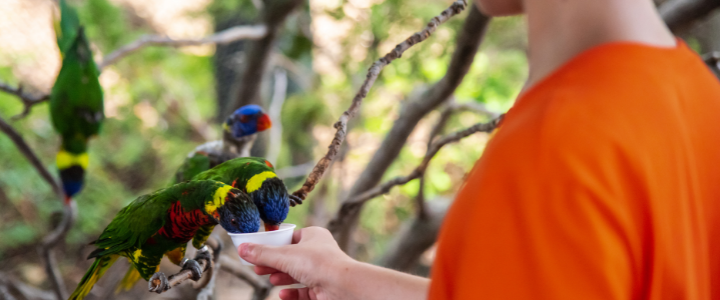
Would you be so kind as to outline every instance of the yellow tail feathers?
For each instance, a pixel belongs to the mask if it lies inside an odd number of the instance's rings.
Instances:
[[[108,255],[96,258],[96,259],[90,268],[85,274],[81,280],[77,287],[68,300],[80,300],[89,294],[91,290],[94,285],[104,274],[117,259],[120,256],[116,255]]]
[[[124,277],[117,286],[115,290],[115,294],[117,294],[122,291],[127,291],[131,289],[137,281],[141,278],[141,274],[137,271],[133,265],[131,264],[127,272]]]

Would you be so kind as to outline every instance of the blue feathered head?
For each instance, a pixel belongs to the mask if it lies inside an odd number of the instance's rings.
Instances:
[[[233,114],[229,116],[224,125],[224,129],[230,133],[234,138],[240,138],[260,132],[270,128],[271,124],[270,118],[265,114],[260,106],[256,105],[245,105],[245,106],[238,108]]]

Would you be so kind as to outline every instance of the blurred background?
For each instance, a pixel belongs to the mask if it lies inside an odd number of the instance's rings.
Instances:
[[[202,143],[220,138],[220,122],[239,104],[260,103],[273,118],[274,133],[263,132],[252,154],[269,158],[291,191],[299,187],[310,169],[325,152],[336,130],[331,126],[350,103],[371,64],[452,3],[447,0],[307,0],[279,22],[273,42],[264,48],[249,39],[228,44],[181,47],[150,47],[139,50],[103,69],[100,80],[105,93],[105,122],[101,135],[90,143],[91,162],[85,188],[76,198],[79,216],[56,255],[65,284],[71,292],[91,263],[84,258],[94,247],[89,246],[120,209],[138,196],[168,186],[187,153]],[[302,226],[327,226],[377,151],[387,151],[380,144],[409,104],[420,101],[441,83],[449,69],[468,11],[441,25],[428,40],[415,46],[384,69],[351,125],[348,137],[335,163],[303,205],[292,208],[287,221]],[[432,263],[434,233],[445,209],[484,148],[488,135],[479,133],[444,148],[429,164],[422,191],[429,217],[418,223],[416,199],[421,184],[414,180],[366,203],[343,248],[358,259],[426,276]],[[419,119],[396,157],[379,172],[384,180],[410,173],[423,159],[431,132],[448,104],[467,104],[475,109],[461,109],[449,115],[443,134],[489,120],[493,114],[507,111],[527,78],[526,33],[522,16],[491,19],[479,51],[467,62],[469,70],[460,84]],[[268,7],[284,1],[238,0],[67,0],[78,9],[97,60],[124,45],[148,34],[175,38],[199,38],[238,25],[268,22]],[[42,292],[51,288],[37,249],[42,237],[57,225],[62,204],[7,136],[0,134],[0,273]],[[0,80],[33,93],[49,93],[61,65],[53,27],[53,16],[59,13],[54,0],[3,0],[0,6]],[[9,122],[19,131],[52,173],[57,175],[53,160],[60,142],[49,121],[48,104],[39,104],[27,118]],[[187,284],[160,295],[148,293],[143,280],[133,291],[112,296],[113,280],[124,274],[127,263],[116,264],[87,299],[194,299],[196,293]],[[720,48],[720,16],[705,13],[681,24],[675,31],[702,55]],[[251,299],[253,287],[223,271],[217,281],[216,299]],[[0,93],[0,116],[6,120],[22,111],[23,105],[15,96]],[[430,234],[429,242],[401,246],[403,239],[419,232]],[[398,262],[398,247],[416,247],[418,253],[408,262]],[[162,267],[169,274],[180,269],[165,261]],[[37,292],[38,299],[53,299],[51,294]],[[243,98],[248,89],[254,89],[257,96]],[[252,73],[259,59],[267,62]]]

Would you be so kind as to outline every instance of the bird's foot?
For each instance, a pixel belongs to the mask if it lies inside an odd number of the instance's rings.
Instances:
[[[290,205],[293,207],[297,205],[301,205],[303,202],[304,201],[300,198],[296,196],[291,194],[290,196],[289,194]]]
[[[206,264],[205,266],[205,270],[207,270],[210,266],[212,258],[212,256],[209,251],[209,246],[205,245],[199,249],[198,250],[195,256],[195,261],[205,260]]]
[[[192,275],[191,279],[194,281],[197,281],[201,279],[203,272],[199,263],[195,260],[190,259],[192,260],[187,260],[182,267],[182,270],[188,270],[190,271]]]
[[[150,292],[155,292],[159,294],[170,289],[170,287],[168,279],[163,272],[155,272],[148,282],[148,287]]]

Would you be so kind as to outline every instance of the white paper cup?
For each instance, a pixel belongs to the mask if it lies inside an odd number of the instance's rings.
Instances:
[[[243,243],[250,243],[274,246],[291,245],[293,233],[296,226],[295,224],[283,223],[278,230],[267,232],[264,231],[252,233],[241,233],[237,234],[233,233],[228,233],[230,236],[236,249]],[[254,265],[240,258],[243,265]]]

